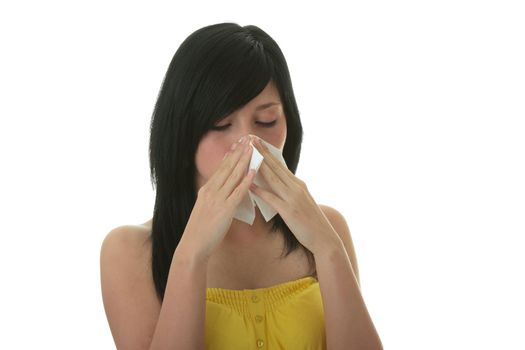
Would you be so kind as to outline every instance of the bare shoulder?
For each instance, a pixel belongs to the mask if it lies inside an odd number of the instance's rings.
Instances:
[[[337,210],[329,206],[319,204],[319,206],[341,239],[343,243],[357,279],[357,280],[360,285],[358,266],[356,254],[353,242],[348,224],[344,216]]]
[[[133,254],[142,256],[150,252],[149,248],[150,231],[145,227],[141,225],[124,225],[112,229],[105,237],[102,243],[101,249],[101,253],[109,250],[109,252],[118,253]]]
[[[148,348],[151,341],[160,310],[161,305],[156,295],[151,272],[151,246],[149,242],[149,230],[139,225],[124,225],[113,229],[106,235],[102,243],[100,253],[100,265],[102,296],[105,310],[109,325],[117,348],[127,349]]]

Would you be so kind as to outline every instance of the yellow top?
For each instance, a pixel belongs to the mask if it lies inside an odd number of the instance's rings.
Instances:
[[[256,349],[285,350],[326,350],[324,313],[319,283],[314,277],[308,276],[299,279],[275,285],[267,288],[236,290],[217,288],[206,288],[206,321],[205,341],[207,350]]]

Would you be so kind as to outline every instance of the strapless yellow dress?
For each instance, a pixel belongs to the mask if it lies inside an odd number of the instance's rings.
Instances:
[[[265,288],[254,289],[234,290],[219,288],[206,288],[206,322],[205,334],[206,350],[238,350],[250,349],[261,350],[265,349],[274,350],[326,350],[324,313],[319,283],[315,277],[306,277]]]

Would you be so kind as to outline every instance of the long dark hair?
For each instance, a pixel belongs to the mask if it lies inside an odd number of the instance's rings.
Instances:
[[[151,182],[156,188],[156,194],[150,239],[152,250],[152,274],[158,298],[163,301],[173,254],[182,236],[197,198],[195,155],[200,140],[216,123],[247,103],[259,94],[269,82],[273,81],[278,89],[286,118],[287,136],[282,155],[290,171],[295,174],[300,155],[303,131],[286,60],[278,45],[266,32],[253,25],[241,26],[235,23],[220,23],[198,29],[186,38],[175,53],[169,65],[160,89],[151,119],[149,153]],[[312,266],[314,266],[312,253],[299,242],[278,213],[272,220],[272,232],[280,232],[285,239],[284,257],[299,248],[304,249]]]

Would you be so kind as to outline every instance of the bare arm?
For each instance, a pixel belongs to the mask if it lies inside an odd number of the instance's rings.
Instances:
[[[315,257],[317,270],[325,313],[327,345],[328,350],[345,349],[383,349],[382,345],[362,297],[358,283],[342,244]]]
[[[351,349],[362,350],[368,349],[382,350],[383,346],[364,302],[358,283],[342,241],[337,237],[333,244],[329,245],[320,253],[315,255],[316,265],[325,314],[325,321],[327,344],[327,350]]]
[[[197,259],[177,248],[170,269],[163,304],[158,300],[152,279],[150,262],[151,252],[149,245],[143,246],[147,234],[131,226],[122,226],[111,231],[106,237],[102,245],[100,258],[102,294],[107,318],[117,349],[122,350],[191,349],[204,349],[205,295],[207,260]]]
[[[171,265],[163,304],[155,331],[150,350],[178,349],[200,349],[205,350],[205,304],[207,269],[207,259],[202,259],[186,253],[183,249],[179,250],[180,245],[175,252]]]
[[[236,208],[247,193],[255,175],[254,169],[246,174],[252,151],[252,134],[234,144],[210,179],[199,189],[196,202],[193,208],[184,232],[172,258],[162,306],[156,295],[150,266],[151,248],[147,239],[149,231],[135,229],[130,231],[129,227],[125,226],[112,230],[103,242],[101,250],[101,278],[103,299],[109,324],[118,350],[142,349],[159,350],[203,350],[205,346],[205,331],[206,283],[208,258],[216,249],[228,231]],[[144,242],[148,242],[146,250]]]

